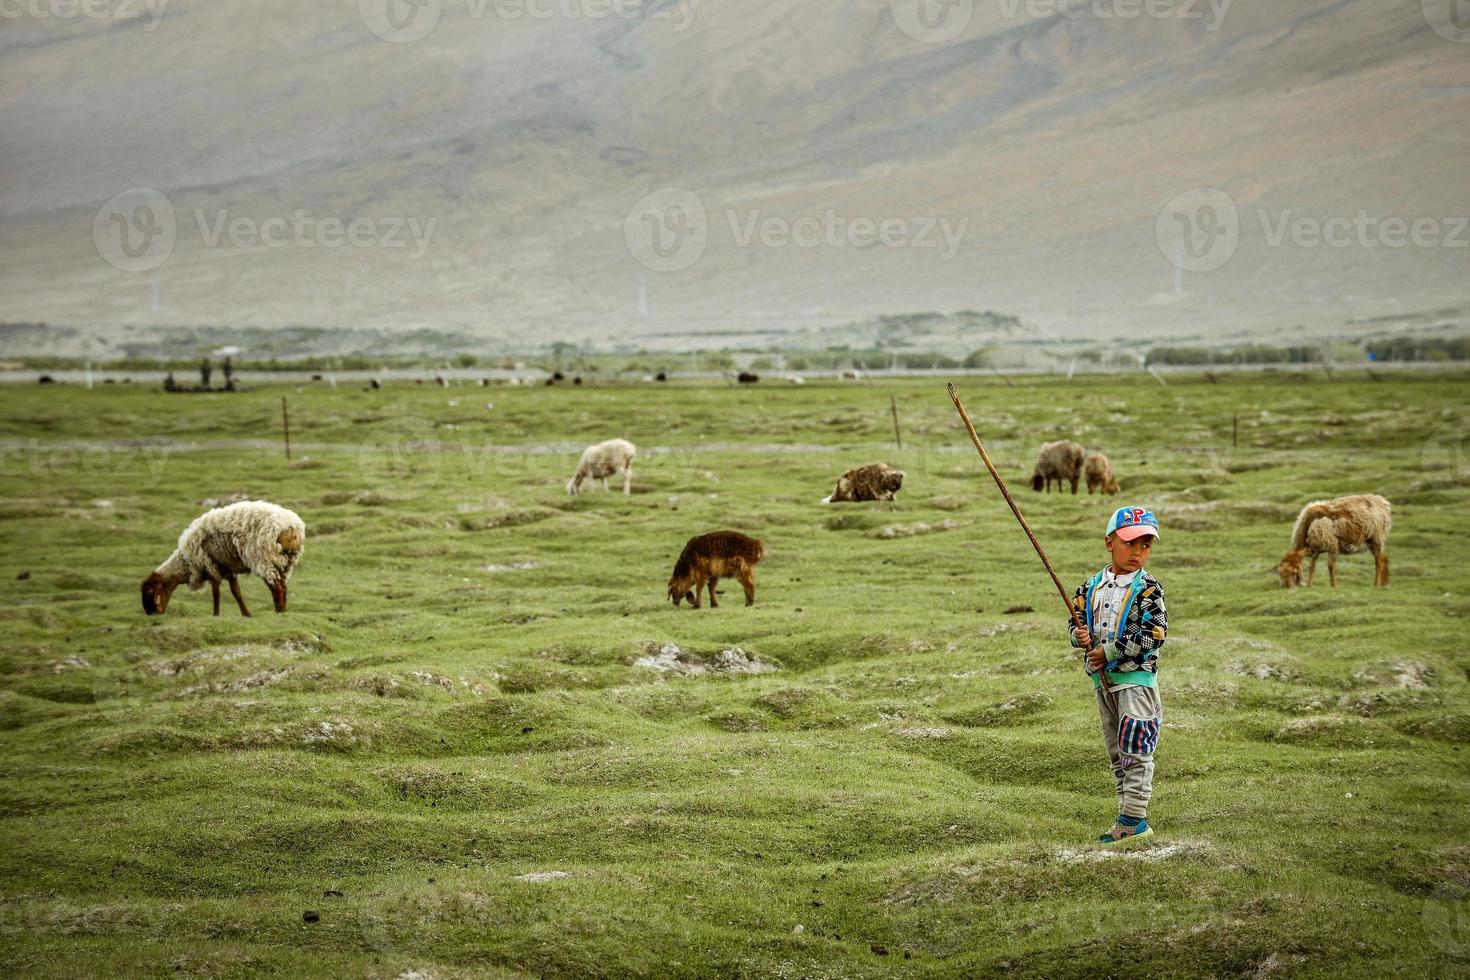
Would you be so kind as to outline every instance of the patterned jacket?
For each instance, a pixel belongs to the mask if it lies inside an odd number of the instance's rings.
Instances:
[[[1161,584],[1141,570],[1131,584],[1119,620],[1123,624],[1112,642],[1104,644],[1109,659],[1105,667],[1109,682],[1116,685],[1127,684],[1155,687],[1159,649],[1164,645],[1168,631],[1167,613]],[[1107,573],[1105,568],[1079,587],[1072,598],[1079,617],[1091,632],[1094,625],[1093,595]],[[1081,649],[1070,617],[1067,623],[1071,646]],[[1084,663],[1095,688],[1102,686],[1096,672]]]

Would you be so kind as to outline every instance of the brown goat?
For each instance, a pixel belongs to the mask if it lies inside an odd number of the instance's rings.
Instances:
[[[1096,490],[1105,495],[1117,494],[1120,490],[1112,461],[1105,455],[1098,452],[1087,455],[1084,464],[1084,472],[1089,496]]]
[[[903,471],[894,468],[885,463],[873,463],[847,471],[837,482],[833,492],[822,502],[892,501],[902,486],[904,475]]]
[[[707,588],[711,608],[717,607],[716,589],[720,576],[736,577],[743,587],[747,606],[753,605],[755,593],[753,575],[754,565],[765,557],[762,541],[734,531],[720,531],[690,538],[677,560],[668,588],[668,595],[676,606],[686,598],[694,608],[700,608],[700,591]]]
[[[1032,489],[1037,492],[1050,491],[1051,484],[1054,479],[1060,492],[1064,482],[1069,482],[1074,495],[1078,493],[1085,453],[1081,446],[1068,440],[1062,440],[1044,445],[1039,452],[1036,467],[1031,479]]]
[[[1291,548],[1277,566],[1282,586],[1286,588],[1312,584],[1318,555],[1327,553],[1331,587],[1336,588],[1336,561],[1338,554],[1352,554],[1367,547],[1375,557],[1375,586],[1387,586],[1389,579],[1389,564],[1386,552],[1386,541],[1391,525],[1391,504],[1379,495],[1359,495],[1309,503],[1300,513],[1293,532]],[[1303,562],[1311,560],[1303,583]]]

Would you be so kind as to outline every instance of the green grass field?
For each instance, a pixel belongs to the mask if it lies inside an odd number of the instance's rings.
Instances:
[[[1204,380],[962,381],[959,391],[1069,588],[1105,563],[1101,532],[1110,507],[1134,500],[1157,509],[1164,531],[1150,568],[1167,588],[1172,631],[1160,672],[1165,714],[1149,842],[1122,856],[1087,847],[1115,812],[1092,694],[1064,637],[1062,604],[975,455],[939,382],[756,388],[268,388],[232,396],[170,396],[132,387],[5,388],[0,436],[0,552],[11,599],[0,613],[0,973],[31,976],[981,976],[1443,976],[1470,973],[1470,656],[1464,643],[1470,603],[1470,402],[1464,375],[1350,381],[1284,374]],[[243,585],[256,617],[210,616],[209,592],[178,592],[164,617],[143,616],[137,587],[209,498],[267,497],[302,514],[309,534],[284,616],[257,579]],[[1272,571],[1303,502],[1357,491],[1384,493],[1395,505],[1390,589],[1374,590],[1369,556],[1344,558],[1339,589],[1281,590]],[[688,536],[728,526],[766,541],[753,609],[729,581],[719,610],[674,608],[664,594],[673,561]],[[1037,446],[1063,435],[1111,453],[1125,488],[1122,499],[1035,495],[1024,487]],[[633,496],[563,492],[583,445],[619,435],[640,445]],[[818,505],[843,469],[879,458],[908,471],[895,505]],[[765,672],[722,672],[720,653],[739,647]],[[676,671],[638,663],[671,642],[684,651]],[[293,462],[280,449],[280,396],[290,397]],[[903,414],[904,451],[893,448],[889,395]]]

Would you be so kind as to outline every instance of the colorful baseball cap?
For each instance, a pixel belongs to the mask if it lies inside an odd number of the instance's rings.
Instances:
[[[1108,525],[1107,535],[1117,534],[1123,541],[1131,541],[1147,535],[1159,536],[1159,527],[1155,515],[1150,511],[1143,508],[1123,507],[1114,512]]]

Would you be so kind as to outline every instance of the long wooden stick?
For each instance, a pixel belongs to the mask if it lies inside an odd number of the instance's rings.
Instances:
[[[1025,532],[1055,585],[1062,600],[1076,628],[1080,631],[1084,626],[1064,586],[1050,561],[987,453],[969,416],[954,386],[951,382],[947,387],[950,396],[976,448],[1014,515]],[[1105,669],[1098,672],[1102,690],[1111,697],[1112,693]]]

